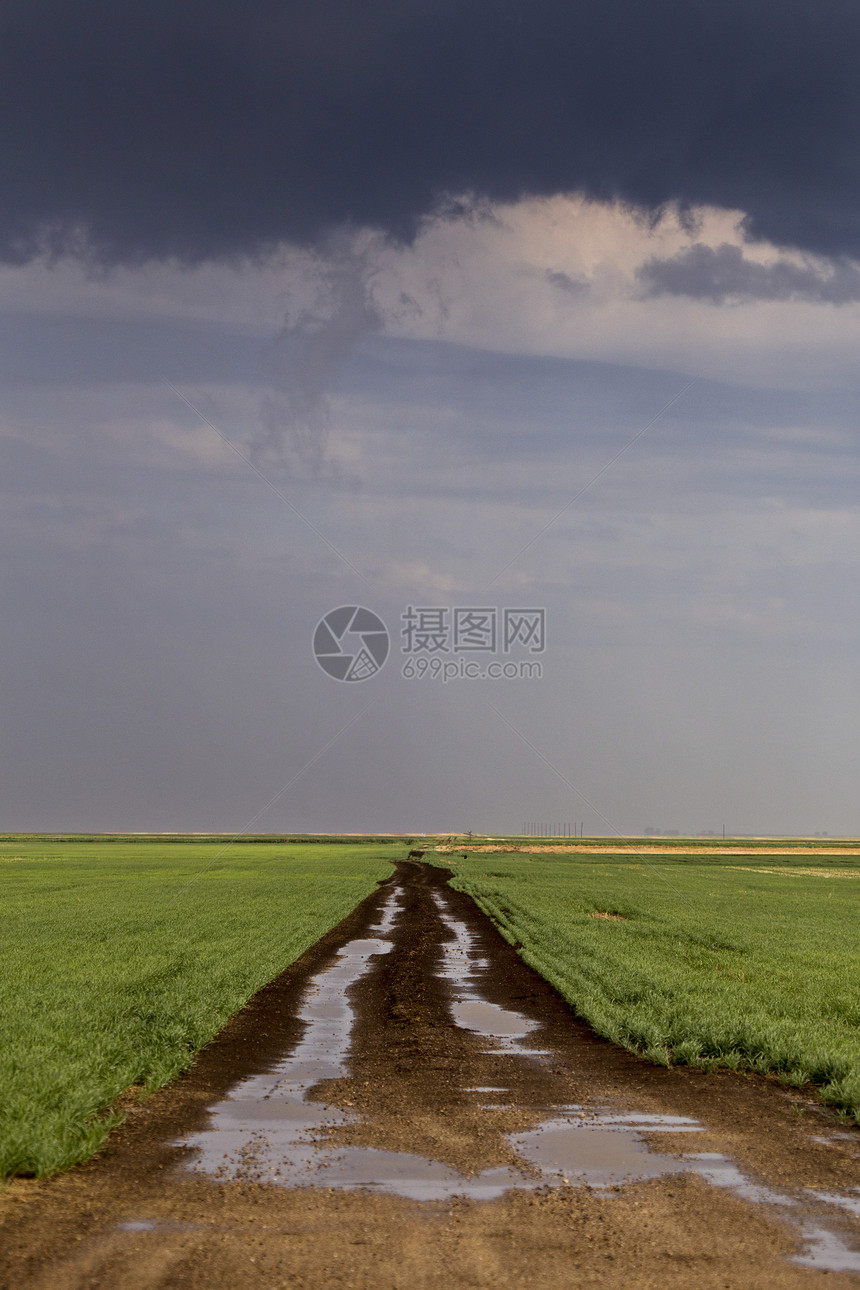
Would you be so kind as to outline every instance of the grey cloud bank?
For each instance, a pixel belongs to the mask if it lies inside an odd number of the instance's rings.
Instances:
[[[0,678],[7,734],[1,808],[8,828],[239,828],[369,701],[373,706],[258,824],[264,829],[516,828],[531,815],[581,818],[595,831],[606,827],[499,721],[489,699],[621,830],[638,831],[656,816],[677,827],[757,829],[850,831],[856,827],[853,771],[857,712],[854,507],[857,461],[851,437],[857,396],[769,392],[701,383],[489,593],[488,580],[679,386],[673,373],[501,355],[374,336],[356,349],[329,387],[333,424],[329,452],[346,453],[359,490],[307,479],[291,496],[370,580],[363,585],[165,389],[150,366],[136,385],[114,380],[96,365],[73,386],[35,379],[4,394],[3,621]],[[405,604],[486,603],[546,604],[549,624],[544,680],[537,684],[422,686],[400,680],[395,651],[380,676],[360,687],[339,686],[320,673],[310,650],[313,625],[338,603],[369,603],[397,635]],[[219,425],[246,448],[256,431],[233,411],[257,406],[264,389],[207,380],[191,346],[189,367]],[[200,328],[216,356],[231,337]],[[38,332],[32,342],[44,365],[51,352]]]

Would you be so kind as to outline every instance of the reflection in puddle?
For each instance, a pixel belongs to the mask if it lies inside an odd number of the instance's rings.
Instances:
[[[522,1043],[539,1024],[519,1013],[504,1008],[485,999],[480,988],[490,969],[490,963],[477,949],[477,938],[464,923],[450,914],[441,895],[434,890],[433,895],[441,920],[453,937],[443,945],[439,975],[451,984],[451,1012],[455,1023],[462,1028],[473,1031],[494,1043],[491,1052],[506,1051],[522,1056],[547,1056],[547,1050],[526,1048]]]
[[[581,1122],[572,1123],[557,1119],[545,1123],[534,1130],[513,1136],[509,1139],[518,1156],[540,1169],[545,1181],[558,1185],[576,1181],[598,1188],[680,1172],[685,1167],[679,1159],[651,1151],[633,1132],[623,1133],[612,1127],[584,1127]]]
[[[860,1253],[850,1249],[836,1233],[820,1227],[809,1225],[802,1228],[802,1235],[807,1244],[804,1254],[795,1257],[794,1262],[828,1271],[860,1271]]]
[[[371,936],[349,942],[338,953],[334,963],[314,977],[305,994],[298,1015],[307,1027],[293,1054],[271,1072],[242,1080],[228,1097],[211,1108],[212,1127],[187,1138],[180,1144],[195,1149],[198,1155],[187,1167],[222,1178],[281,1182],[295,1187],[323,1182],[318,1174],[332,1166],[324,1151],[315,1149],[313,1136],[328,1127],[355,1119],[340,1109],[306,1101],[306,1091],[321,1081],[344,1077],[354,1015],[347,992],[368,971],[371,959],[392,949],[390,935],[399,913],[399,892],[391,890]],[[333,1185],[326,1177],[324,1185]]]
[[[714,1186],[728,1189],[744,1199],[759,1203],[789,1206],[793,1206],[798,1203],[793,1199],[775,1192],[765,1186],[750,1182],[727,1157],[719,1153],[699,1153],[685,1157],[691,1162],[691,1169]]]
[[[466,999],[453,1002],[452,1012],[456,1022],[463,1029],[475,1030],[482,1035],[495,1038],[523,1038],[535,1027],[525,1023],[523,1018],[494,1004],[474,999]]]
[[[606,1113],[600,1116],[600,1123],[604,1125],[634,1126],[649,1132],[698,1132],[703,1130],[699,1121],[688,1117],[640,1112],[628,1112],[623,1114]]]
[[[183,1144],[196,1152],[186,1168],[225,1180],[264,1182],[290,1187],[321,1186],[332,1189],[371,1189],[419,1200],[436,1200],[456,1196],[489,1201],[509,1190],[584,1184],[607,1192],[628,1183],[675,1174],[693,1174],[744,1199],[786,1210],[785,1219],[801,1215],[801,1202],[747,1179],[727,1157],[714,1153],[665,1154],[652,1150],[644,1134],[698,1134],[705,1126],[688,1117],[619,1111],[616,1107],[593,1113],[578,1105],[547,1107],[548,1119],[534,1129],[508,1135],[507,1140],[523,1169],[498,1167],[468,1178],[443,1163],[412,1154],[361,1147],[331,1145],[325,1139],[326,1128],[356,1121],[351,1113],[307,1098],[317,1083],[346,1076],[354,1012],[347,993],[370,969],[375,956],[389,952],[400,909],[399,892],[392,889],[372,934],[344,945],[332,964],[310,982],[298,1015],[307,1027],[293,1054],[272,1071],[240,1082],[229,1096],[211,1109],[211,1128],[188,1137]],[[549,1055],[525,1043],[539,1023],[482,998],[481,985],[491,966],[477,949],[477,939],[434,892],[439,914],[452,936],[443,948],[440,973],[451,985],[453,1021],[492,1043],[491,1052],[529,1058]],[[824,1269],[860,1272],[860,1256],[816,1220],[801,1227],[806,1249],[798,1262]],[[810,1206],[835,1205],[860,1214],[860,1196],[808,1191]],[[510,1094],[508,1086],[475,1086],[463,1091],[478,1094]],[[122,1225],[126,1231],[150,1230],[148,1219]]]
[[[851,1195],[819,1191],[807,1188],[808,1193],[817,1199],[844,1209],[860,1217],[860,1197],[858,1188],[850,1188]]]
[[[136,1219],[119,1222],[116,1226],[116,1230],[131,1233],[151,1232],[168,1233],[187,1233],[201,1230],[199,1224],[183,1222],[160,1218],[153,1219]]]

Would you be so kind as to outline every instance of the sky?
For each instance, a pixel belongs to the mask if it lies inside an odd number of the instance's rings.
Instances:
[[[860,313],[859,10],[840,1],[603,0],[574,6],[554,0],[242,1],[129,6],[11,1],[0,18],[0,491],[0,697],[4,728],[0,820],[2,831],[504,832],[577,823],[588,833],[860,833],[857,514]],[[370,642],[343,614],[322,660],[317,624],[339,607],[365,608],[382,620],[389,646],[354,681],[335,678]]]

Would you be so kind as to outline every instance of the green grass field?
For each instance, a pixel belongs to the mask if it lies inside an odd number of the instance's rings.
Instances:
[[[91,1156],[118,1118],[109,1107],[131,1085],[150,1091],[176,1076],[254,992],[274,977],[345,916],[392,870],[387,858],[404,855],[403,843],[243,841],[225,847],[225,840],[0,838],[0,866],[3,967],[0,977],[0,1174],[48,1174]]]
[[[1,924],[4,950],[0,989],[0,1174],[47,1174],[88,1158],[119,1119],[111,1104],[131,1086],[147,1092],[174,1078],[247,1000],[352,909],[408,850],[408,839],[227,839],[0,837]],[[860,1122],[860,957],[856,930],[860,911],[860,859],[843,853],[853,844],[815,843],[815,855],[768,855],[768,847],[796,851],[806,843],[762,843],[752,857],[687,854],[683,840],[648,839],[646,843],[671,846],[671,855],[612,855],[611,840],[601,839],[601,855],[512,853],[426,854],[456,870],[454,885],[470,893],[534,967],[604,1036],[659,1061],[773,1071],[792,1084],[816,1083],[825,1099]]]
[[[817,847],[815,855],[768,855],[764,844],[753,857],[685,855],[682,842],[670,854],[641,858],[627,855],[558,855],[490,853],[433,857],[457,871],[453,885],[471,894],[520,952],[601,1035],[659,1062],[773,1071],[790,1084],[816,1083],[823,1098],[860,1122],[860,856],[839,855],[839,844]]]

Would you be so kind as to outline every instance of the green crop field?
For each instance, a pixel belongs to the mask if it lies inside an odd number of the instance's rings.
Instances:
[[[90,1157],[119,1118],[112,1105],[129,1087],[148,1092],[174,1078],[247,1000],[353,908],[408,850],[407,839],[140,838],[0,836],[2,971],[0,975],[0,1174],[47,1174]],[[648,839],[645,844],[671,848],[670,855],[615,854],[605,838],[599,855],[469,851],[476,839],[459,852],[426,856],[455,869],[454,885],[470,893],[520,951],[602,1035],[658,1061],[773,1071],[790,1083],[815,1082],[825,1099],[860,1122],[860,957],[856,931],[860,909],[860,857],[847,854],[857,843],[756,842],[751,857],[690,853],[702,840]],[[526,849],[528,839],[500,843]]]
[[[336,843],[203,839],[7,838],[0,838],[0,869],[3,960],[0,976],[0,1176],[26,1173],[44,1175],[85,1159],[96,1150],[118,1118],[110,1109],[116,1097],[132,1086],[151,1091],[176,1075],[254,992],[280,972],[356,906],[391,870],[388,858],[404,855],[403,843],[347,840]]]
[[[469,893],[532,964],[600,1034],[658,1062],[772,1071],[791,1084],[815,1083],[824,1099],[860,1121],[860,857],[841,854],[839,844],[816,847],[814,855],[773,855],[762,844],[753,856],[687,855],[679,842],[669,855],[575,855],[527,853],[528,840],[518,840],[522,853],[470,852],[432,857],[456,870],[451,884]]]

